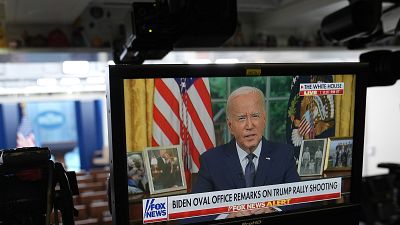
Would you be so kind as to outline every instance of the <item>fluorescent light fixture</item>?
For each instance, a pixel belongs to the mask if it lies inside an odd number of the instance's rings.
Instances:
[[[44,89],[38,86],[26,86],[23,90],[23,92],[22,93],[27,95],[32,94],[34,94],[41,93],[43,90]]]
[[[37,79],[37,85],[40,86],[53,86],[57,85],[57,80],[54,78],[41,78]]]
[[[239,63],[239,59],[233,58],[225,58],[227,59],[222,58],[220,59],[216,59],[215,62],[217,64],[232,64]]]
[[[63,68],[62,66],[63,72],[64,74],[75,75],[89,74],[89,62],[87,61],[64,61],[63,64]]]
[[[89,85],[91,86],[86,86],[84,90],[81,91],[90,92],[102,92],[106,91],[106,85]]]
[[[60,79],[60,85],[65,86],[79,85],[80,84],[80,80],[79,78],[75,78],[71,77],[72,78],[66,77],[64,77]]]
[[[264,59],[256,59],[255,58],[254,63],[265,63],[268,62]]]
[[[209,59],[189,59],[188,62],[188,64],[210,64],[213,62]]]
[[[94,77],[90,77],[86,78],[86,83],[89,84],[104,84],[105,82],[105,78],[100,76],[96,76]]]

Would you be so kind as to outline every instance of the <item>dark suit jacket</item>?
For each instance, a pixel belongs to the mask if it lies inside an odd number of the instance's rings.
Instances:
[[[197,180],[193,186],[192,193],[197,193],[242,188],[246,188],[245,180],[241,165],[238,156],[236,148],[236,140],[234,139],[228,143],[205,152],[200,156],[200,169],[197,176]],[[294,157],[294,151],[291,145],[270,142],[263,138],[261,151],[255,178],[255,186],[262,186],[276,184],[295,182],[300,181]],[[218,215],[205,216],[185,219],[180,221],[183,224],[204,222],[214,220]],[[293,206],[278,207],[285,211],[295,208]]]
[[[230,189],[245,188],[245,181],[241,165],[237,154],[236,145],[236,140],[234,139],[228,143],[205,152],[200,156],[200,169],[192,191],[194,193],[225,190]],[[259,160],[255,178],[255,186],[259,186],[295,182],[300,181],[299,175],[298,175],[292,146],[285,144],[268,142],[264,137],[262,140],[262,147]]]

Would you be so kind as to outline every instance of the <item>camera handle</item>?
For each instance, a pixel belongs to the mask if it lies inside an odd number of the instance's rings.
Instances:
[[[75,225],[74,220],[74,215],[77,216],[78,212],[74,207],[73,199],[73,195],[79,194],[76,178],[76,174],[72,171],[66,172],[63,167],[61,163],[55,162],[54,165],[54,180],[53,184],[54,196],[54,212],[61,211],[62,220],[63,224],[68,225]],[[58,182],[60,189],[58,190],[54,190]]]

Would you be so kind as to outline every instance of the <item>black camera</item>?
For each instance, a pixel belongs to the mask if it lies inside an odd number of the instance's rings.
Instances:
[[[161,59],[172,50],[176,48],[211,47],[217,47],[224,43],[235,31],[237,22],[237,11],[236,0],[221,0],[217,1],[211,0],[157,0],[153,2],[134,2],[132,6],[132,11],[131,26],[127,26],[128,30],[126,40],[122,43],[114,43],[113,55],[115,64],[127,63],[132,64],[140,64],[147,59]]]
[[[50,151],[48,148],[31,147],[27,148],[21,148],[0,150],[0,225],[37,225],[50,224],[50,215],[55,214],[55,223],[58,224],[58,213],[61,213],[62,223],[67,225],[74,224],[74,215],[77,216],[77,212],[74,208],[73,200],[73,196],[79,194],[75,172],[66,172],[61,163],[50,161]]]

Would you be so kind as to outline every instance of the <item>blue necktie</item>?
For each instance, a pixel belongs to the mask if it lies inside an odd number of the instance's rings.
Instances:
[[[255,154],[251,153],[246,156],[248,160],[248,162],[245,168],[245,173],[246,187],[252,187],[254,186],[255,170],[255,166],[253,162],[253,158],[255,157]]]

